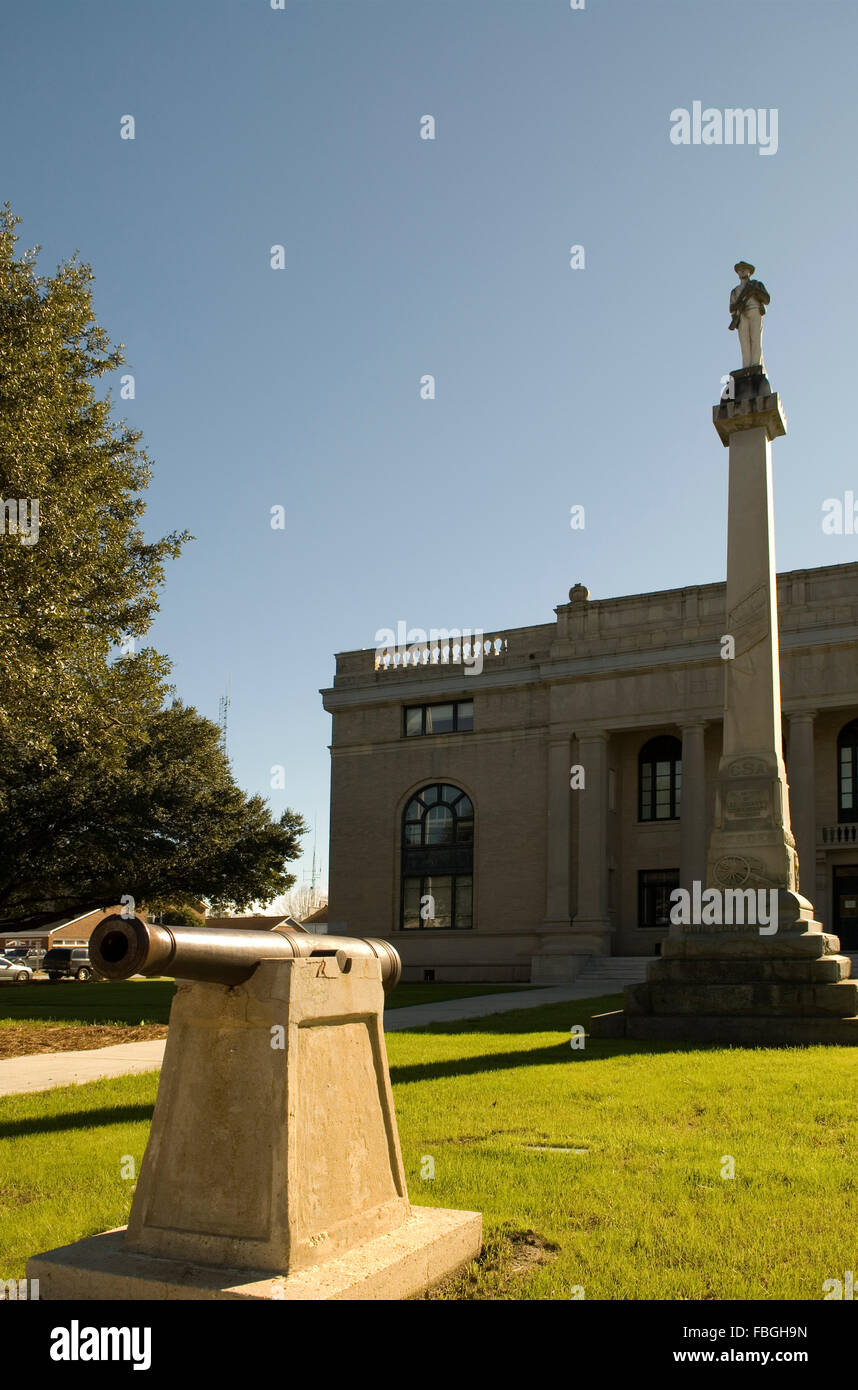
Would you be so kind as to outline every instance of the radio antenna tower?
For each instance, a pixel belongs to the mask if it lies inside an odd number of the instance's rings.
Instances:
[[[227,693],[220,697],[218,722],[221,730],[219,743],[222,751],[228,758],[228,714],[231,702],[231,672],[228,678]]]

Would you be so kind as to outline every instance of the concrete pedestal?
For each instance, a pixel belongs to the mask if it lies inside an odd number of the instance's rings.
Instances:
[[[382,1020],[383,992],[378,960],[340,955],[263,961],[244,985],[178,983],[152,1126],[126,1231],[112,1231],[30,1259],[29,1276],[40,1279],[41,1298],[405,1298],[456,1271],[481,1249],[481,1219],[478,1213],[412,1208],[408,1200],[388,1072]]]
[[[405,1223],[395,1231],[362,1243],[344,1256],[283,1277],[264,1270],[219,1268],[134,1253],[125,1244],[126,1227],[107,1232],[40,1255],[28,1261],[28,1277],[39,1279],[41,1300],[186,1301],[214,1300],[309,1301],[403,1300],[417,1296],[439,1283],[473,1259],[481,1247],[481,1214],[413,1206]]]

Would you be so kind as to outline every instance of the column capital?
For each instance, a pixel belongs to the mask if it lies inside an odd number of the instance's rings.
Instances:
[[[732,436],[737,432],[752,429],[765,429],[767,440],[771,441],[787,432],[786,420],[778,393],[772,391],[767,378],[760,367],[748,367],[730,373],[734,388],[734,397],[720,402],[713,409],[713,423],[724,447],[728,447]]]
[[[704,731],[710,724],[712,720],[704,719],[689,718],[678,721],[678,726],[682,732],[697,730]]]
[[[792,712],[790,711],[784,711],[791,723],[806,721],[812,723],[818,715],[818,710],[815,709],[811,710],[804,710]]]
[[[610,731],[603,729],[585,729],[574,732],[579,743],[586,741],[607,743],[612,736]]]
[[[547,740],[549,746],[556,746],[570,743],[573,736],[571,729],[560,729],[548,727]]]

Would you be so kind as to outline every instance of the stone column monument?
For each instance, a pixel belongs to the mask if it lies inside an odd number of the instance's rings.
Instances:
[[[689,903],[675,903],[680,922],[662,944],[662,958],[650,965],[646,983],[626,988],[624,1010],[592,1019],[592,1035],[742,1043],[858,1042],[858,984],[850,978],[851,960],[839,954],[839,941],[814,920],[813,905],[799,894],[799,870],[782,749],[778,626],[771,461],[771,442],[787,432],[784,413],[762,365],[762,317],[771,298],[747,261],[735,266],[740,282],[730,295],[731,329],[737,330],[744,365],[730,373],[730,385],[713,411],[714,428],[730,454],[725,632],[720,643],[724,669],[723,748],[717,778],[713,824],[706,863],[706,882],[692,886]]]

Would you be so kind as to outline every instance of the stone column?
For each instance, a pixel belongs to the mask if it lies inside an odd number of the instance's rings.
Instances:
[[[795,891],[795,855],[781,737],[779,650],[772,485],[771,441],[787,432],[781,405],[760,366],[750,366],[731,373],[736,396],[714,408],[713,419],[721,441],[729,450],[729,480],[725,642],[726,638],[723,750],[717,777],[713,828],[707,863],[707,886],[718,888],[772,888]]]
[[[680,822],[680,886],[691,892],[694,881],[705,883],[707,842],[706,835],[706,798],[704,744],[705,720],[682,725],[682,776]]]
[[[548,928],[570,928],[570,836],[571,832],[570,797],[581,794],[570,790],[571,750],[571,737],[567,734],[559,737],[550,736],[548,747],[547,780],[546,904],[544,925]]]
[[[790,804],[793,833],[795,837],[800,870],[800,889],[805,897],[812,898],[815,891],[816,861],[816,801],[814,747],[814,722],[817,711],[804,711],[789,715],[789,766]]]
[[[578,829],[577,911],[572,925],[576,932],[593,933],[593,949],[598,953],[609,954],[611,925],[608,913],[608,864],[607,841],[608,811],[608,744],[610,735],[605,731],[589,731],[579,734],[577,762],[584,768],[585,788],[574,792]]]

